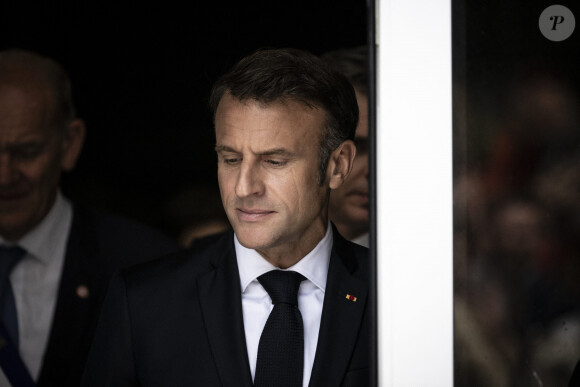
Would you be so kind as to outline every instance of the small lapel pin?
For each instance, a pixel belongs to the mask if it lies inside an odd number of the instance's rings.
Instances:
[[[87,286],[83,285],[79,285],[76,289],[76,293],[79,298],[84,299],[88,298],[89,296],[89,290]]]
[[[356,302],[357,299],[358,298],[352,295],[348,294],[346,295],[346,299],[347,299],[353,302]]]

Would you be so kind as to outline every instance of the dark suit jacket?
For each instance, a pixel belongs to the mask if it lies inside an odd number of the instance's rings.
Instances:
[[[227,232],[220,240],[201,251],[187,251],[123,271],[114,279],[105,303],[83,380],[83,386],[214,386],[251,387],[252,383],[247,354],[243,324],[240,283],[232,232]],[[319,337],[310,386],[330,387],[337,386],[369,386],[370,344],[369,278],[367,249],[346,241],[335,230]],[[347,300],[347,294],[357,297],[356,301]]]
[[[152,259],[178,250],[177,244],[170,239],[144,226],[116,216],[97,212],[76,206],[73,211],[73,220],[66,250],[65,259],[52,326],[39,377],[38,386],[79,387],[83,371],[98,318],[100,307],[113,272],[120,268],[148,259]]]

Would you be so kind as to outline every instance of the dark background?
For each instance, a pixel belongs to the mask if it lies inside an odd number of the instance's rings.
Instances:
[[[496,0],[484,1],[452,0],[453,35],[454,139],[454,152],[453,157],[455,172],[460,171],[467,166],[481,166],[486,160],[492,147],[489,143],[490,122],[511,115],[510,92],[523,80],[539,74],[547,74],[568,85],[580,94],[580,72],[578,68],[580,61],[580,8],[575,0],[564,0],[556,2],[549,0],[514,0],[508,1]],[[567,7],[576,15],[576,29],[568,39],[558,42],[549,41],[540,33],[537,20],[544,9],[557,3]]]
[[[297,47],[319,54],[328,50],[365,44],[367,12],[365,0],[329,1],[273,1],[155,2],[151,4],[123,2],[55,2],[39,4],[25,1],[0,1],[0,49],[15,47],[29,49],[54,58],[63,64],[72,79],[78,115],[85,120],[88,128],[87,140],[76,171],[64,177],[63,186],[66,194],[89,204],[110,209],[147,223],[163,225],[159,221],[162,204],[180,190],[194,183],[215,184],[214,136],[207,103],[209,92],[214,81],[242,57],[261,47]]]

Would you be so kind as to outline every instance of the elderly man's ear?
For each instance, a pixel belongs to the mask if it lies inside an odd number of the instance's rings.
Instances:
[[[353,141],[347,140],[342,143],[338,148],[333,151],[330,157],[327,170],[327,176],[329,183],[329,187],[332,189],[336,189],[340,187],[349,175],[352,169],[354,160],[356,153],[356,147]]]
[[[86,133],[86,128],[83,120],[77,118],[72,120],[65,129],[63,140],[63,151],[61,161],[61,167],[63,171],[71,171],[75,166],[78,158],[82,150]]]

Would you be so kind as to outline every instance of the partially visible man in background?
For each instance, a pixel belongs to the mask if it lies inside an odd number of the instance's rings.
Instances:
[[[352,171],[349,177],[340,188],[332,191],[329,210],[330,218],[344,237],[358,244],[368,247],[369,243],[369,192],[368,127],[368,53],[366,45],[354,48],[344,49],[328,52],[321,56],[330,66],[342,73],[349,79],[355,89],[359,110],[359,120],[355,135],[356,155]]]
[[[23,50],[0,51],[0,312],[1,341],[4,345],[0,346],[0,385],[7,385],[6,377],[13,385],[23,385],[25,379],[37,381],[38,386],[78,386],[92,337],[104,290],[113,271],[120,267],[164,254],[177,249],[176,244],[157,232],[119,217],[97,213],[73,204],[60,193],[59,186],[61,172],[73,170],[81,151],[85,136],[85,122],[75,117],[70,81],[61,66],[51,59]]]

